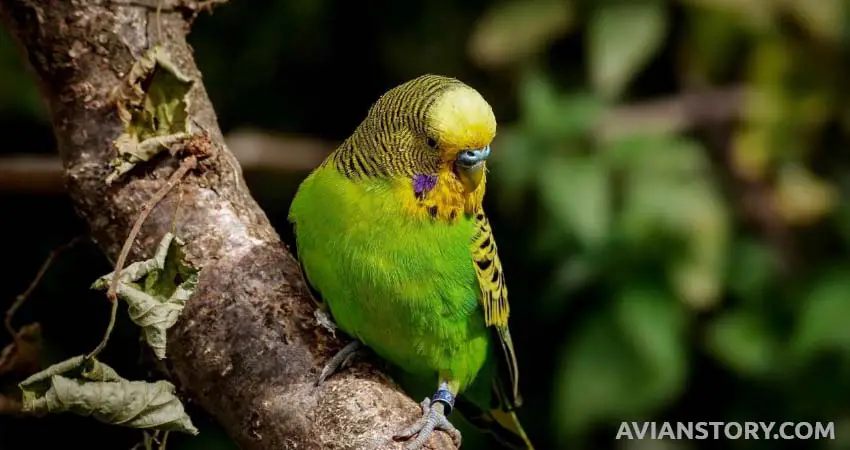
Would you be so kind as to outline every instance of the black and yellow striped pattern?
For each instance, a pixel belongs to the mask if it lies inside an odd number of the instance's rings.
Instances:
[[[479,212],[475,217],[476,231],[472,243],[473,257],[483,293],[485,322],[489,326],[507,324],[509,313],[509,306],[507,296],[507,289],[504,276],[489,221],[483,213]]]
[[[439,98],[441,93],[453,87],[462,86],[461,82],[455,79],[436,75],[423,75],[389,90],[371,107],[366,118],[346,141],[338,148],[327,162],[332,162],[337,170],[350,178],[408,176],[437,173],[441,162],[441,156],[438,150],[429,145],[428,113],[429,109]]]
[[[518,366],[514,349],[508,326],[508,319],[510,311],[504,273],[498,254],[497,246],[488,220],[485,214],[480,212],[475,216],[476,232],[472,241],[472,252],[482,297],[481,302],[484,312],[486,325],[494,328],[501,346],[503,356],[500,360],[499,368],[504,374],[497,382],[496,391],[503,408],[509,411],[520,406],[522,402],[518,385]],[[509,381],[507,386],[501,385],[505,381]]]

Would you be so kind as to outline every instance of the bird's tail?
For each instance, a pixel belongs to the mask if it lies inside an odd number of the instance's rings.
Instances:
[[[463,397],[458,397],[456,405],[458,411],[475,427],[505,450],[535,450],[520,423],[514,411],[505,411],[501,409],[495,409],[488,411],[484,411],[468,401],[464,401]]]

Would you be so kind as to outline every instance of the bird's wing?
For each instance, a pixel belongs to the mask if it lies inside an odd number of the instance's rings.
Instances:
[[[472,254],[481,293],[480,299],[484,313],[486,325],[492,328],[501,345],[502,352],[497,352],[499,363],[499,373],[496,379],[494,388],[503,409],[511,410],[519,406],[522,402],[518,387],[518,369],[516,357],[508,326],[509,306],[504,274],[498,254],[496,243],[492,233],[489,221],[483,212],[478,212],[475,217],[476,230],[472,242]]]

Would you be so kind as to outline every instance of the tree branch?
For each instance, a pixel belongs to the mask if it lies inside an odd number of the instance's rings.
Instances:
[[[61,161],[56,156],[28,155],[0,156],[0,193],[12,192],[17,193],[50,194],[65,192],[62,177],[63,168]]]
[[[300,136],[281,136],[268,132],[249,130],[236,130],[225,136],[225,143],[237,160],[245,173],[258,172],[308,172],[317,166],[333,149],[335,144],[320,139]],[[62,163],[56,155],[13,154],[6,156],[0,156],[0,193],[7,192],[45,194],[64,193]]]
[[[240,167],[224,141],[186,40],[192,16],[212,2],[187,0],[112,2],[105,0],[1,0],[1,20],[22,47],[50,110],[64,170],[64,181],[80,215],[87,219],[94,240],[113,262],[144,204],[163,186],[180,162],[167,153],[136,167],[110,187],[104,181],[116,152],[113,142],[124,130],[111,94],[141,56],[156,43],[169,54],[178,69],[197,81],[190,92],[189,117],[195,133],[208,139],[212,154],[161,201],[146,221],[130,254],[132,260],[149,257],[163,234],[171,230],[175,207],[182,196],[176,234],[188,244],[185,249],[190,263],[201,268],[199,284],[176,325],[169,332],[168,351],[172,380],[223,425],[225,430],[245,450],[400,448],[400,444],[377,445],[420,416],[419,406],[376,369],[362,362],[331,378],[320,388],[312,387],[321,367],[342,344],[316,323],[313,305],[303,284],[299,268],[246,188]],[[451,449],[449,437],[441,432],[430,442]]]
[[[687,91],[670,97],[614,108],[600,120],[595,129],[597,136],[602,140],[610,140],[634,133],[680,133],[696,128],[702,128],[738,118],[742,112],[744,103],[748,93],[743,86],[730,86],[693,91]]]

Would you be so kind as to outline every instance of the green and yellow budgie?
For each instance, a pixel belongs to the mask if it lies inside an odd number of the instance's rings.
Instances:
[[[300,186],[292,204],[289,218],[294,225],[298,255],[309,285],[328,308],[338,328],[356,339],[330,361],[320,379],[337,370],[361,343],[403,371],[431,384],[435,394],[421,403],[423,418],[394,438],[409,441],[408,449],[421,448],[436,428],[450,433],[459,445],[460,433],[446,418],[455,407],[471,423],[488,433],[509,449],[533,449],[513,410],[520,405],[517,362],[508,325],[509,307],[505,280],[494,237],[482,206],[485,189],[485,164],[497,126],[491,107],[477,91],[456,79],[426,74],[389,90],[371,107],[362,123]]]

